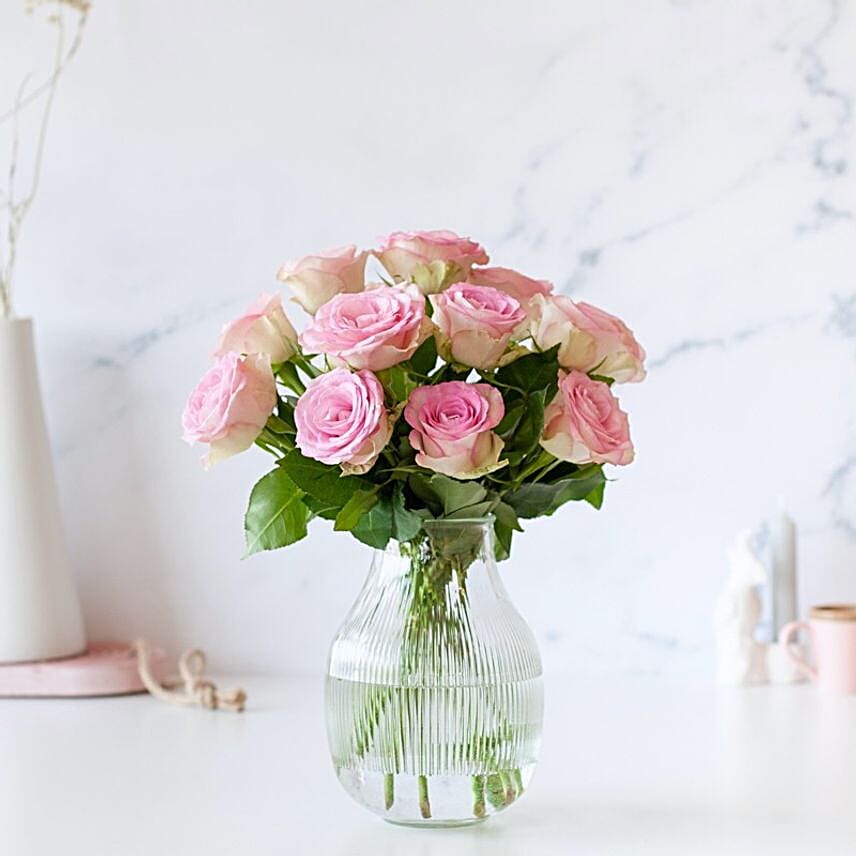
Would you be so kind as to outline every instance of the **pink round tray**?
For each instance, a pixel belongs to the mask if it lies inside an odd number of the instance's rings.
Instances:
[[[130,642],[99,642],[90,644],[88,650],[80,655],[62,659],[0,665],[0,697],[91,697],[137,693],[146,691],[137,672],[137,658]],[[156,680],[163,681],[167,657],[162,649],[152,648],[150,655],[150,671]]]

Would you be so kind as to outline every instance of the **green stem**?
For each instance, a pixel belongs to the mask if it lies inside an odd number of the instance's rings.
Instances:
[[[504,788],[505,800],[505,806],[510,805],[517,797],[516,789],[514,785],[510,774],[506,771],[501,771],[500,776]]]
[[[504,808],[506,804],[505,788],[500,773],[489,773],[486,778],[486,792],[487,798],[491,805],[498,810]]]
[[[298,374],[297,370],[293,364],[286,362],[278,366],[276,374],[280,381],[291,390],[299,395],[303,394],[306,388]]]
[[[472,780],[473,806],[473,813],[475,817],[482,818],[486,816],[485,795],[485,775],[473,775]]]
[[[419,775],[417,781],[418,792],[421,816],[425,819],[431,819],[431,810],[428,791],[428,778],[424,775]]]
[[[518,475],[515,481],[515,485],[519,487],[528,476],[545,467],[554,464],[557,460],[548,452],[542,450],[536,459]]]
[[[313,365],[306,357],[296,354],[291,357],[293,363],[303,370],[306,375],[313,379],[321,375],[323,372]]]
[[[425,473],[425,470],[417,466],[399,466],[377,470],[376,475],[383,475],[399,473]]]
[[[277,458],[281,458],[284,457],[284,452],[277,448],[269,445],[262,440],[257,438],[254,444],[266,452]]]
[[[419,711],[415,711],[416,721],[409,721],[419,695],[418,690],[404,689],[417,683],[422,667],[432,667],[424,658],[433,656],[425,646],[433,627],[437,633],[437,639],[453,656],[466,656],[467,639],[471,638],[466,591],[466,571],[477,556],[477,547],[443,540],[437,543],[421,537],[402,546],[402,553],[410,562],[410,601],[401,654],[401,687],[380,687],[368,697],[357,718],[354,738],[357,757],[364,757],[373,745],[379,757],[388,758],[389,764],[383,772],[384,805],[388,812],[395,803],[395,774],[400,771],[399,740],[402,750],[412,727],[417,722],[425,723]],[[499,723],[495,732],[475,734],[464,740],[460,750],[473,769],[471,777],[472,813],[475,818],[487,817],[489,804],[497,810],[505,808],[522,793],[522,781],[519,770],[502,769],[499,755],[502,745],[513,735],[499,704],[494,711]],[[427,775],[417,775],[418,802],[422,819],[429,820],[432,816]],[[380,746],[381,723],[393,707],[397,708],[399,719],[397,733],[389,738],[389,728],[385,732],[391,744]],[[414,700],[405,700],[403,693],[416,692]],[[422,746],[427,736],[424,732],[418,739]],[[456,589],[459,597],[451,596]]]
[[[374,698],[371,703],[369,721],[365,730],[361,731],[358,725],[357,734],[357,742],[356,749],[358,757],[362,758],[370,748],[375,738],[375,733],[386,710],[393,698],[394,690],[390,688],[378,688]]]
[[[535,483],[545,476],[553,469],[561,463],[563,463],[560,460],[556,459],[549,464],[546,468],[536,475],[532,482]]]

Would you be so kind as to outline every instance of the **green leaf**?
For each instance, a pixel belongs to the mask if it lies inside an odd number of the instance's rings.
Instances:
[[[513,529],[503,524],[497,520],[494,524],[494,534],[495,538],[494,553],[497,561],[502,561],[510,557],[511,545],[513,537]]]
[[[433,335],[427,338],[419,347],[410,359],[409,364],[413,371],[419,375],[426,376],[434,369],[437,359],[437,352],[435,339]]]
[[[294,447],[293,438],[285,434],[274,433],[266,426],[260,433],[255,442],[261,447],[267,450],[279,450],[280,454],[284,454]]]
[[[507,407],[503,418],[495,430],[500,437],[507,441],[517,428],[526,410],[526,402],[524,398],[518,398],[514,403]]]
[[[446,516],[458,510],[484,501],[488,492],[476,482],[470,481],[459,481],[442,474],[436,474],[430,477],[419,475],[412,475],[408,483],[415,494],[427,504],[439,510],[441,516]]]
[[[507,440],[503,456],[508,458],[511,463],[515,464],[537,449],[544,427],[545,395],[547,390],[539,390],[528,395],[525,400],[525,410],[513,435]]]
[[[269,431],[275,434],[286,435],[290,435],[296,433],[287,422],[275,415],[271,415],[266,423],[265,428]]]
[[[545,475],[539,478],[539,482],[551,484],[561,481],[574,476],[580,471],[580,466],[569,462],[562,461],[558,463]]]
[[[422,527],[422,516],[406,508],[402,485],[399,482],[396,486],[392,501],[393,523],[393,530],[392,537],[401,542],[409,541],[417,535]]]
[[[338,465],[327,465],[303,456],[298,449],[294,449],[278,462],[297,486],[307,494],[322,503],[327,507],[343,508],[358,489],[371,490],[371,482],[359,476],[342,476]]]
[[[493,510],[495,516],[494,531],[496,540],[495,553],[498,562],[510,557],[511,545],[514,531],[523,531],[514,509],[505,502],[499,502]]]
[[[246,556],[262,551],[277,549],[300,540],[307,535],[308,510],[302,501],[303,492],[281,468],[277,467],[257,482],[251,493],[245,519]]]
[[[412,378],[402,363],[376,373],[393,405],[406,401],[414,388],[418,387],[418,382]]]
[[[392,501],[387,496],[381,496],[373,507],[366,513],[362,515],[356,525],[350,530],[352,535],[366,545],[382,550],[393,536],[393,510]]]
[[[496,518],[497,523],[501,523],[511,529],[522,532],[523,528],[520,524],[516,511],[511,506],[501,500],[495,507],[493,512]]]
[[[305,387],[298,373],[296,367],[292,364],[287,362],[280,364],[277,370],[277,375],[279,379],[286,387],[300,395],[305,391]]]
[[[334,531],[350,531],[356,526],[362,515],[370,510],[378,502],[377,489],[371,491],[357,490],[350,498],[335,517]]]
[[[454,381],[466,381],[472,372],[472,369],[468,368],[457,370],[453,364],[449,363],[442,365],[429,379],[430,384],[434,385],[445,382]]]
[[[545,391],[545,400],[551,400],[557,390],[559,365],[557,357],[559,345],[544,352],[538,352],[526,355],[497,370],[494,377],[499,384],[511,387],[525,393],[529,393],[541,390]]]
[[[598,485],[588,494],[583,499],[598,510],[602,507],[605,489],[605,480]]]
[[[605,480],[601,467],[597,465],[588,465],[567,478],[552,484],[544,483],[529,483],[506,495],[504,499],[516,512],[520,518],[531,518],[544,515],[551,515],[555,510],[568,501],[582,500],[598,488]]]
[[[306,494],[303,496],[303,502],[314,516],[320,517],[324,519],[335,520],[342,506],[318,500]]]
[[[296,426],[294,414],[297,398],[291,397],[279,398],[277,408],[277,412],[279,420],[284,428],[284,433],[296,434]]]
[[[484,517],[492,512],[498,501],[494,499],[478,503],[458,509],[446,515],[446,519],[475,519]]]

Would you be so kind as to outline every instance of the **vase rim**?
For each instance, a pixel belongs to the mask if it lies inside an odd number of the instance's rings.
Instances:
[[[493,524],[496,518],[492,513],[481,517],[453,518],[450,519],[446,518],[423,520],[423,526],[442,526],[467,524],[486,525]]]

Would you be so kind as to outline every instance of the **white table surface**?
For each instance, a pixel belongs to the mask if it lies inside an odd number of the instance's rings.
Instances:
[[[809,686],[726,690],[646,679],[598,680],[547,679],[547,716],[540,768],[525,797],[503,815],[472,829],[422,830],[390,826],[351,802],[334,777],[325,744],[321,681],[257,678],[242,679],[251,699],[244,715],[175,708],[142,696],[99,700],[0,700],[0,853],[10,856],[196,856],[290,854],[297,856],[406,854],[410,856],[540,856],[586,854],[679,854],[683,856],[763,854],[856,854],[856,697],[822,697]]]

